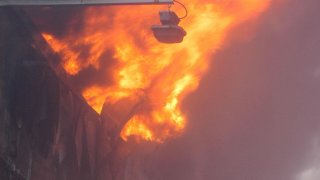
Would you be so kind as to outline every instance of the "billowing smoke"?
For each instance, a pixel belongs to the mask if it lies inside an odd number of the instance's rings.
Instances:
[[[211,70],[201,83],[199,88],[185,103],[185,110],[189,112],[190,122],[186,135],[182,138],[173,142],[169,142],[161,151],[156,172],[156,179],[179,180],[315,180],[320,178],[319,148],[320,112],[320,83],[319,72],[320,64],[319,60],[320,54],[320,28],[319,13],[320,2],[316,0],[292,0],[279,4],[274,3],[263,17],[259,19],[259,23],[255,30],[255,35],[245,42],[233,41],[216,55]],[[247,24],[244,24],[233,33],[246,33]]]

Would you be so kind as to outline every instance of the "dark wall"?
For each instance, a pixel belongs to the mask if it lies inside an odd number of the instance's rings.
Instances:
[[[0,10],[0,74],[0,179],[7,180],[29,179],[36,180],[67,180],[72,179],[87,180],[95,178],[96,148],[96,135],[99,122],[99,116],[93,109],[89,107],[83,99],[69,86],[63,73],[55,62],[59,61],[59,57],[50,51],[50,49],[36,29],[21,10],[17,8],[3,7]]]

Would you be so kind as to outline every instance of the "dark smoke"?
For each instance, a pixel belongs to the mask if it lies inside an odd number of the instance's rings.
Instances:
[[[107,86],[113,83],[115,81],[112,77],[113,70],[115,65],[117,64],[117,60],[112,57],[112,53],[113,54],[111,50],[107,50],[100,58],[100,65],[98,70],[94,66],[90,66],[80,71],[77,75],[72,77],[73,82],[75,85],[79,90],[83,90],[83,88],[96,84],[103,86]]]
[[[83,24],[85,8],[84,6],[59,6],[55,7],[25,7],[24,9],[31,17],[41,32],[46,32],[52,34],[58,38],[61,38],[67,35],[71,32],[76,33],[83,29]]]
[[[34,23],[40,32],[44,32],[48,33],[52,35],[56,38],[61,39],[68,37],[77,37],[82,38],[80,34],[83,34],[85,15],[85,10],[89,7],[81,6],[58,6],[56,7],[29,7],[23,8],[26,12],[31,18]],[[88,87],[94,84],[102,86],[107,86],[113,83],[112,75],[112,70],[117,61],[112,57],[112,50],[106,50],[99,59],[100,64],[99,68],[95,68],[95,67],[91,65],[87,67],[82,69],[78,74],[70,77],[71,80],[75,88],[81,92],[84,88]],[[90,45],[78,45],[76,46],[72,46],[72,50],[80,53],[79,60],[87,61],[89,58]],[[110,13],[112,13],[112,9],[110,9]]]

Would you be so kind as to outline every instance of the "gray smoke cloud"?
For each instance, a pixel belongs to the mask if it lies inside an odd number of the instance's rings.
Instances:
[[[198,91],[192,94],[184,103],[184,108],[189,118],[188,127],[183,137],[167,143],[158,150],[159,155],[152,179],[164,180],[311,180],[320,179],[319,143],[320,121],[320,69],[320,20],[320,0],[291,0],[281,5],[275,4],[261,17],[251,40],[244,42],[234,41],[216,55],[210,71],[202,81]],[[247,27],[244,25],[235,29],[235,33]]]

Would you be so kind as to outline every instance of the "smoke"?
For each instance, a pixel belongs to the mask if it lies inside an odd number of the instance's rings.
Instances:
[[[315,144],[319,144],[316,137],[319,136],[320,98],[319,68],[320,24],[318,20],[320,13],[318,9],[320,2],[316,0],[292,0],[282,4],[274,4],[263,17],[259,19],[259,23],[255,29],[255,36],[251,36],[244,42],[234,41],[216,55],[210,71],[202,81],[199,89],[185,101],[184,109],[188,114],[189,120],[188,128],[184,136],[163,146],[159,153],[161,157],[157,164],[156,179],[179,180],[246,180],[250,179],[269,180],[311,180],[318,179],[319,171],[318,150],[315,154]],[[233,33],[248,33],[239,29],[247,28],[245,24],[235,29]]]
[[[85,11],[87,7],[83,6],[57,6],[55,7],[25,7],[24,9],[28,15],[29,15],[40,32],[50,34],[59,39],[63,39],[69,37],[73,38],[77,37],[81,38],[81,36],[85,27],[84,19]],[[102,86],[106,86],[111,85],[114,81],[111,75],[115,66],[117,62],[112,56],[113,53],[111,49],[105,51],[99,58],[99,68],[94,67],[93,65],[89,65],[85,68],[81,69],[77,75],[70,77],[73,86],[81,92],[86,87],[90,86],[94,84]],[[90,45],[76,45],[71,48],[76,52],[80,52],[79,56],[77,60],[88,60],[90,56]],[[112,9],[110,9],[110,13],[112,14]],[[104,28],[110,28],[109,26]],[[109,19],[112,21],[112,18]]]
[[[113,83],[115,81],[114,80],[111,75],[112,75],[113,69],[117,62],[112,56],[113,53],[112,53],[111,50],[107,51],[101,56],[100,61],[100,67],[101,68],[97,69],[91,65],[84,69],[80,71],[77,75],[72,77],[74,85],[81,91],[83,88],[96,84],[103,86],[107,86]]]
[[[32,19],[35,23],[41,32],[46,32],[54,35],[59,38],[63,38],[71,32],[75,33],[80,31],[83,27],[83,22],[84,18],[83,18],[85,7],[83,6],[58,6],[56,7],[25,7],[24,9]]]

